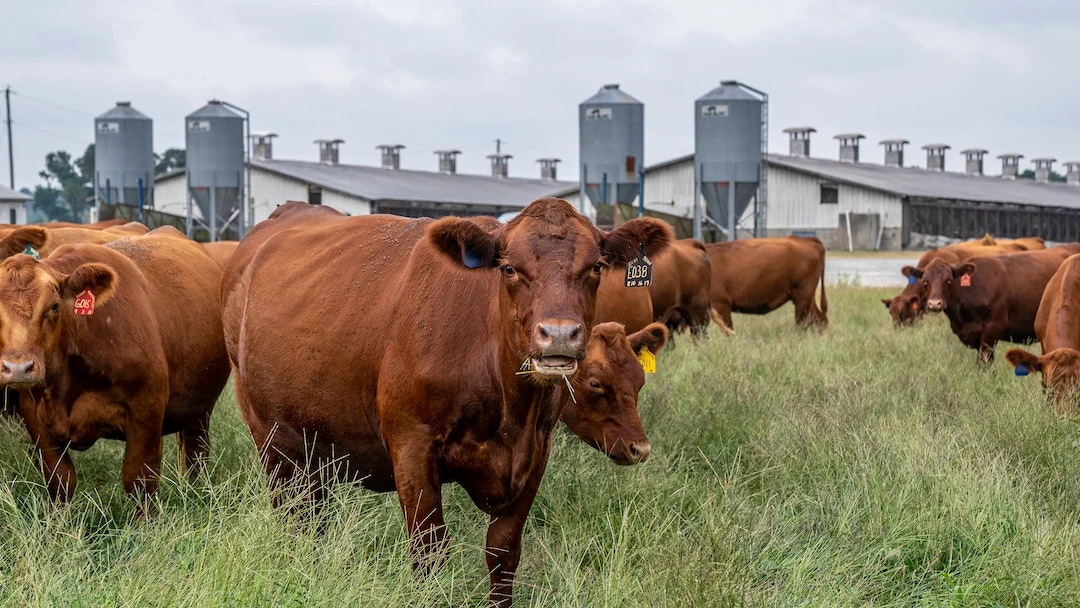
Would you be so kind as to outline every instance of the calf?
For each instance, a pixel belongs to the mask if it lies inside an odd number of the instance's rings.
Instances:
[[[930,312],[945,312],[954,333],[964,345],[977,350],[980,361],[992,363],[996,342],[1001,339],[1025,344],[1035,338],[1034,323],[1043,290],[1062,262],[1069,256],[1080,251],[1080,244],[1071,244],[1035,251],[1026,251],[990,257],[974,257],[961,264],[949,264],[941,259],[932,260],[924,270],[908,266],[904,270],[922,282],[927,294],[926,309]]]
[[[706,245],[711,267],[710,295],[714,320],[727,334],[733,331],[731,313],[765,314],[778,308],[790,300],[794,305],[796,323],[824,328],[828,322],[824,279],[825,261],[825,248],[817,238],[790,236],[783,238],[763,238],[740,240]],[[819,281],[821,286],[821,308],[814,300]]]
[[[670,226],[651,218],[634,219],[609,232],[602,232],[564,200],[545,198],[533,202],[508,224],[490,231],[467,219],[416,220],[382,215],[349,217],[284,204],[246,236],[226,266],[221,288],[225,336],[240,407],[274,485],[285,479],[307,480],[313,500],[323,495],[323,484],[310,473],[328,462],[340,463],[335,475],[359,479],[372,490],[397,491],[418,569],[425,569],[446,544],[440,486],[456,481],[490,518],[486,543],[492,602],[508,605],[520,556],[522,530],[545,469],[551,446],[551,432],[567,401],[566,386],[585,356],[600,277],[605,268],[628,264],[642,248],[655,257],[674,237]]]
[[[75,490],[76,474],[68,449],[86,450],[102,437],[126,441],[122,472],[125,491],[135,494],[154,493],[161,461],[162,435],[178,432],[182,455],[195,473],[208,445],[208,427],[212,408],[229,375],[216,299],[221,270],[192,242],[170,227],[108,243],[64,245],[42,260],[21,254],[21,240],[0,248],[8,256],[0,265],[0,385],[20,390],[19,412],[39,453],[50,496],[64,502]],[[45,246],[49,235],[40,228],[34,246]]]
[[[1042,294],[1034,324],[1035,334],[1041,345],[1042,355],[1038,356],[1020,348],[1009,349],[1006,354],[1007,359],[1015,368],[1017,375],[1024,376],[1030,371],[1041,372],[1043,386],[1051,392],[1060,407],[1064,409],[1070,395],[1080,388],[1080,317],[1076,314],[1080,307],[1080,255],[1072,255],[1065,260],[1050,279]]]
[[[627,465],[645,461],[650,453],[650,447],[638,414],[637,402],[639,393],[645,382],[645,375],[636,354],[645,346],[655,355],[666,345],[669,333],[665,326],[659,323],[652,323],[640,331],[627,335],[622,324],[611,322],[596,324],[591,331],[585,356],[573,381],[573,397],[563,410],[561,419],[580,440],[607,454],[615,463]]]

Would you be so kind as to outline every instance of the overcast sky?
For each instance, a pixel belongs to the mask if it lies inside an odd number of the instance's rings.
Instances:
[[[317,160],[314,138],[342,137],[341,162],[378,165],[377,143],[404,143],[403,168],[435,169],[435,148],[460,148],[460,172],[486,173],[496,137],[506,141],[511,176],[538,177],[537,157],[561,157],[560,179],[577,179],[577,105],[610,81],[645,103],[645,160],[648,165],[693,151],[693,100],[729,78],[743,81],[770,93],[770,148],[787,153],[786,126],[816,126],[813,156],[836,157],[836,132],[864,132],[863,160],[881,162],[881,138],[909,138],[908,164],[926,164],[922,144],[940,142],[953,145],[947,168],[961,169],[959,150],[970,147],[1066,160],[1080,159],[1080,80],[1070,65],[1080,36],[1080,15],[1072,0],[1042,0],[1036,8],[1005,0],[722,0],[354,0],[159,0],[54,0],[19,3],[18,10],[4,10],[0,63],[0,83],[13,86],[16,187],[34,186],[46,152],[60,148],[79,153],[93,140],[92,118],[125,99],[154,120],[154,150],[183,146],[183,117],[216,96],[252,111],[252,129],[276,131],[275,158]],[[7,184],[7,145],[0,149],[0,173]],[[1000,163],[992,158],[986,172],[997,174]]]

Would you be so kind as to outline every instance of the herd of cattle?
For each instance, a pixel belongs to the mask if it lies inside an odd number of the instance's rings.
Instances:
[[[1000,340],[1024,344],[1039,340],[1043,353],[1040,357],[1020,348],[1011,349],[1005,354],[1018,376],[1026,376],[1032,371],[1041,372],[1044,385],[1064,408],[1068,395],[1080,386],[1080,243],[1069,243],[1048,247],[1041,237],[1014,239],[994,239],[988,235],[983,238],[942,247],[926,252],[915,265],[902,267],[902,272],[908,279],[908,285],[894,298],[882,300],[897,326],[911,325],[927,312],[942,312],[948,318],[952,331],[964,345],[977,350],[979,361],[993,362],[995,345]]]
[[[711,321],[730,334],[732,312],[763,314],[792,300],[798,324],[827,326],[823,246],[814,238],[791,237],[706,245],[691,239],[676,240],[670,226],[653,218],[636,218],[610,231],[601,231],[563,199],[535,200],[506,225],[490,218],[411,219],[387,215],[349,217],[327,207],[289,201],[252,229],[241,242],[197,243],[171,227],[149,230],[141,224],[117,221],[88,225],[0,226],[0,380],[25,424],[52,499],[66,502],[77,484],[70,450],[86,450],[102,437],[125,441],[121,478],[141,517],[149,516],[161,464],[164,435],[177,433],[183,466],[197,476],[207,455],[211,413],[231,374],[239,406],[278,502],[286,485],[317,505],[334,480],[355,480],[376,491],[397,491],[418,569],[432,568],[445,554],[441,485],[458,482],[490,520],[486,542],[492,602],[509,606],[524,524],[547,465],[553,429],[558,422],[621,465],[643,462],[651,450],[636,409],[645,374],[640,357],[663,350],[673,331],[701,336]],[[1068,249],[1052,248],[1021,258],[939,258],[904,272],[920,279],[890,304],[904,323],[927,308],[969,314],[967,301],[949,291],[954,276],[976,277],[965,293],[993,293],[991,307],[1010,307],[1003,321],[987,320],[1005,338],[1020,336],[1011,316],[1016,284],[1030,291],[1052,263],[1060,265]],[[1051,375],[1076,373],[1080,352],[1075,357],[1016,354],[1016,363]],[[646,258],[652,263],[652,285],[628,288],[624,268]],[[1067,272],[1053,298],[1055,311],[1072,303]],[[1055,320],[1049,343],[1073,345]],[[1009,284],[1006,272],[1022,273]]]

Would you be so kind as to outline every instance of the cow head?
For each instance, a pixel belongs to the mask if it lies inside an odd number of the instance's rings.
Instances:
[[[74,311],[74,299],[87,288],[95,297],[95,307],[104,304],[113,294],[117,278],[113,270],[104,264],[90,263],[76,267],[71,273],[64,273],[50,267],[48,258],[44,261],[37,261],[33,257],[19,253],[0,262],[0,385],[15,388],[25,388],[45,384],[50,376],[64,364],[63,337],[66,328],[77,322]],[[0,251],[7,251],[1,244]]]
[[[1041,373],[1043,386],[1051,391],[1055,398],[1061,400],[1080,389],[1080,351],[1070,348],[1059,348],[1040,356],[1019,348],[1013,348],[1006,352],[1006,358],[1015,369],[1017,374],[1023,376],[1032,371]]]
[[[909,284],[894,298],[881,300],[885,306],[896,326],[910,326],[923,315],[926,309],[925,302],[925,291],[923,283],[909,271],[915,267],[906,266],[903,270],[904,274],[909,277]]]
[[[609,232],[601,231],[563,199],[543,198],[533,202],[505,226],[491,231],[469,219],[452,217],[440,219],[429,226],[428,237],[434,246],[455,263],[470,269],[497,269],[500,282],[499,308],[502,321],[503,342],[533,380],[554,381],[575,373],[579,361],[585,356],[588,328],[592,323],[597,289],[603,268],[629,263],[643,246],[649,256],[658,255],[673,239],[673,230],[664,222],[651,218],[635,218]]]
[[[965,263],[952,265],[939,258],[933,260],[922,269],[910,266],[905,266],[903,271],[906,276],[914,276],[918,282],[908,287],[919,286],[926,299],[926,310],[932,312],[941,312],[948,306],[954,282],[966,274],[971,276],[976,271],[973,263]]]
[[[618,464],[628,465],[646,461],[650,451],[648,439],[640,421],[637,404],[639,392],[645,382],[645,376],[636,354],[643,347],[648,347],[653,354],[658,353],[667,343],[669,332],[663,324],[653,323],[638,332],[627,336],[621,323],[609,322],[596,325],[590,333],[586,356],[573,382],[574,398],[563,411],[561,418],[571,431],[583,441],[606,454]]]

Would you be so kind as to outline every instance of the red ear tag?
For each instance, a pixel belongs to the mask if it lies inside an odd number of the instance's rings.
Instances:
[[[74,299],[74,313],[77,315],[92,315],[94,310],[95,297],[88,288],[87,288]]]
[[[913,311],[918,311],[919,309],[919,303],[917,300],[912,302],[912,306],[911,307]]]
[[[969,274],[965,273],[960,279],[960,283],[961,287],[970,287],[971,283],[971,278]]]

